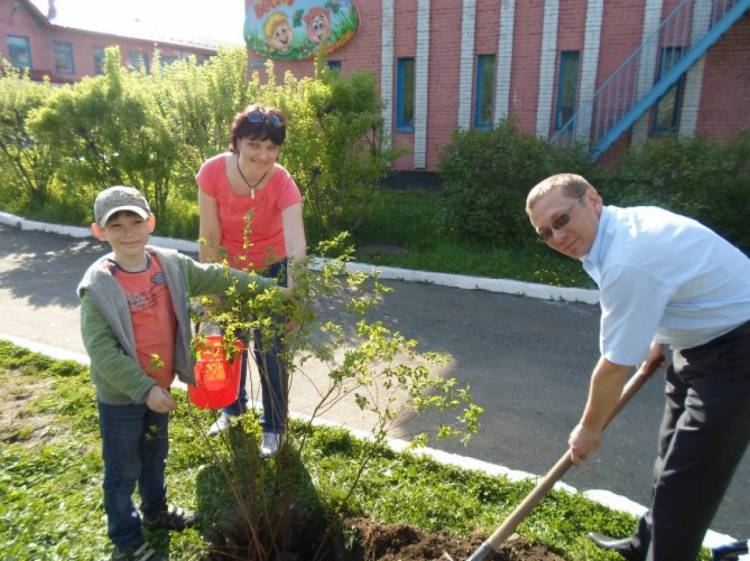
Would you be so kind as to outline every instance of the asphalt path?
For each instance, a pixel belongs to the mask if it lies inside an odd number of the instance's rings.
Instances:
[[[393,290],[377,313],[388,326],[420,341],[420,350],[448,352],[454,357],[446,372],[471,385],[475,401],[485,409],[480,432],[468,446],[447,442],[432,443],[437,448],[536,474],[544,474],[565,451],[567,435],[576,422],[586,397],[590,372],[597,357],[598,306],[543,300],[475,290],[463,290],[426,284],[386,281]],[[76,286],[87,266],[108,248],[92,239],[79,239],[0,226],[0,332],[77,353],[85,353],[80,337]],[[581,489],[606,489],[647,506],[649,498],[652,468],[663,401],[663,376],[658,375],[645,386],[608,429],[603,446],[585,465],[571,469],[563,481]],[[743,539],[750,535],[750,456],[746,454],[711,529]],[[333,420],[355,427],[359,424],[356,411],[344,405],[325,414]],[[407,415],[400,429],[403,436],[429,429],[434,419],[421,420]],[[290,409],[304,409],[303,398],[292,395]]]

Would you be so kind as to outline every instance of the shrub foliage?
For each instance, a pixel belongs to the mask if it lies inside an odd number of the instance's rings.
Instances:
[[[129,184],[141,190],[149,198],[159,219],[159,233],[192,238],[197,234],[197,195],[194,176],[203,160],[228,148],[230,125],[235,114],[251,101],[275,105],[288,114],[289,132],[280,160],[298,182],[306,201],[306,219],[314,239],[324,239],[343,229],[355,229],[372,200],[372,191],[385,175],[398,151],[383,147],[380,103],[372,73],[346,76],[319,69],[315,78],[298,79],[288,73],[279,81],[271,64],[266,68],[268,80],[262,84],[257,73],[247,80],[247,54],[243,49],[225,50],[202,66],[193,58],[161,66],[157,53],[151,71],[122,69],[117,47],[106,50],[104,74],[61,87],[32,82],[27,76],[7,67],[0,79],[0,121],[4,125],[0,146],[0,201],[6,209],[32,216],[80,224],[89,222],[93,198],[98,191],[113,184]]]
[[[638,205],[656,205],[693,217],[710,227],[746,251],[750,251],[750,234],[747,229],[748,211],[750,204],[750,132],[745,132],[728,142],[719,144],[700,137],[689,139],[670,138],[646,143],[639,149],[631,152],[623,163],[613,171],[603,188],[605,200],[621,206]]]
[[[546,141],[517,131],[512,122],[504,121],[491,131],[458,131],[441,158],[441,171],[446,184],[443,193],[443,220],[446,227],[459,238],[496,245],[514,244],[531,238],[533,234],[523,210],[527,191],[544,177],[564,171],[583,175],[600,190],[606,203],[622,206],[656,205],[693,217],[712,228],[746,251],[750,249],[750,234],[747,229],[747,209],[750,205],[750,132],[746,132],[725,143],[717,143],[701,137],[682,139],[673,137],[648,141],[630,152],[622,163],[612,168],[592,165],[585,150],[579,146],[561,149],[550,146]]]
[[[52,91],[48,84],[32,82],[26,75],[13,68],[6,61],[0,67],[0,119],[1,131],[0,136],[0,203],[7,210],[16,211],[26,208],[39,208],[47,202],[48,192],[51,177],[56,165],[56,151],[47,145],[35,143],[26,127],[28,116],[34,110],[44,105]]]
[[[482,241],[491,244],[516,243],[530,239],[533,235],[524,212],[526,194],[532,186],[549,175],[562,170],[589,175],[590,168],[584,151],[578,148],[554,149],[544,140],[518,131],[511,121],[504,121],[489,132],[474,130],[456,132],[441,159],[440,168],[445,183],[443,193],[445,226],[459,238]]]
[[[30,217],[83,225],[91,221],[91,204],[97,191],[115,183],[128,183],[142,190],[154,205],[161,234],[193,239],[197,234],[197,194],[193,177],[203,160],[227,148],[230,124],[237,111],[254,100],[280,107],[289,117],[289,132],[280,160],[295,178],[305,196],[305,220],[310,241],[327,240],[343,230],[353,231],[372,214],[375,192],[400,151],[384,144],[380,102],[373,74],[365,72],[343,77],[326,69],[318,59],[314,78],[277,77],[270,62],[266,69],[267,79],[263,84],[256,72],[248,81],[246,52],[241,49],[223,51],[201,66],[193,58],[162,66],[157,53],[151,71],[122,69],[117,48],[106,53],[105,73],[62,88],[35,82],[6,63],[0,70],[0,207]],[[486,245],[512,247],[531,240],[533,233],[522,210],[529,187],[550,174],[565,171],[583,174],[602,192],[607,203],[623,205],[656,204],[697,218],[746,250],[750,249],[750,234],[745,226],[750,190],[750,132],[720,145],[703,138],[650,140],[631,152],[623,163],[610,169],[592,165],[583,147],[555,148],[542,139],[519,132],[511,121],[504,121],[490,131],[457,131],[443,153],[439,167],[444,180],[439,212],[447,239]],[[405,243],[402,223],[383,235],[389,243]],[[434,227],[416,236],[430,239]]]

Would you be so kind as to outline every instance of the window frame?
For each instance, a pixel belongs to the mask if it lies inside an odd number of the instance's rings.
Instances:
[[[495,83],[496,57],[495,53],[488,53],[486,54],[478,54],[476,58],[476,70],[474,100],[474,106],[473,125],[476,130],[490,130],[494,125]],[[485,87],[485,70],[488,65],[491,70],[489,97],[490,115],[487,121],[482,119],[482,110],[484,103],[488,101],[484,99]]]
[[[685,86],[685,76],[684,74],[655,102],[651,113],[650,136],[659,137],[677,134],[679,125]],[[673,46],[660,47],[659,70],[655,82],[656,83],[670,70],[674,64],[684,56],[685,46],[679,45]],[[667,127],[662,127],[660,122],[660,110],[665,99],[674,94],[674,97],[671,119],[671,124]],[[680,56],[674,61],[672,53],[676,53]],[[667,68],[668,60],[672,61]]]
[[[578,99],[580,76],[580,50],[566,50],[560,52],[558,67],[558,76],[555,108],[554,129],[555,132],[562,131],[564,126],[576,115],[576,103]],[[568,82],[573,62],[573,54],[575,57],[575,75],[572,105],[569,107],[565,106],[565,97],[567,93],[566,86],[570,83]],[[569,128],[575,130],[575,120],[573,120]],[[570,110],[570,115],[566,116],[563,114]],[[571,130],[566,132],[574,132]]]
[[[139,50],[128,50],[128,63],[131,68],[135,70],[139,70],[142,66],[146,74],[149,74],[151,70],[150,65],[151,54],[145,53]],[[137,64],[134,64],[133,56],[137,56],[138,58]]]
[[[55,73],[61,75],[76,75],[73,44],[71,42],[61,41],[52,41],[52,51],[55,68]],[[61,68],[59,62],[58,55],[65,56],[69,59],[69,68]]]
[[[105,68],[105,49],[101,47],[94,47],[93,49],[94,71],[94,75],[103,75]]]
[[[414,132],[415,128],[414,119],[416,102],[415,98],[416,86],[416,78],[415,57],[399,57],[397,60],[396,103],[396,130],[399,132]],[[411,65],[411,75],[412,91],[410,92],[411,104],[410,111],[412,120],[408,120],[406,103],[408,103],[406,97],[408,92],[405,91],[407,76],[406,74],[408,65]]]
[[[33,63],[30,40],[27,36],[13,35],[6,35],[6,48],[8,53],[8,57],[13,67],[20,70],[31,70],[33,67]],[[13,40],[20,40],[24,42],[23,50],[25,50],[27,61],[28,59],[28,66],[22,65],[17,65],[13,55],[13,51],[20,49],[19,45],[11,45]]]

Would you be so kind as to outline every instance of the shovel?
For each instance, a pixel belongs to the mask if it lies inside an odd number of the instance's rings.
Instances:
[[[537,484],[534,488],[486,541],[481,544],[466,561],[484,561],[499,550],[501,545],[515,530],[522,521],[572,465],[569,449]],[[652,362],[649,369],[640,369],[633,375],[624,388],[617,404],[604,425],[606,427],[661,365],[664,359]],[[454,559],[445,551],[438,561],[454,561]]]

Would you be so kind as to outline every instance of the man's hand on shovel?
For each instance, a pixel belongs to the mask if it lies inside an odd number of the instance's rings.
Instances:
[[[592,374],[587,403],[580,421],[571,433],[568,442],[572,462],[577,465],[589,458],[599,447],[602,441],[602,435],[605,427],[624,405],[622,401],[625,383],[631,367],[614,363],[601,356]],[[638,372],[655,372],[663,362],[662,345],[657,343],[652,343],[647,359],[639,366]]]

